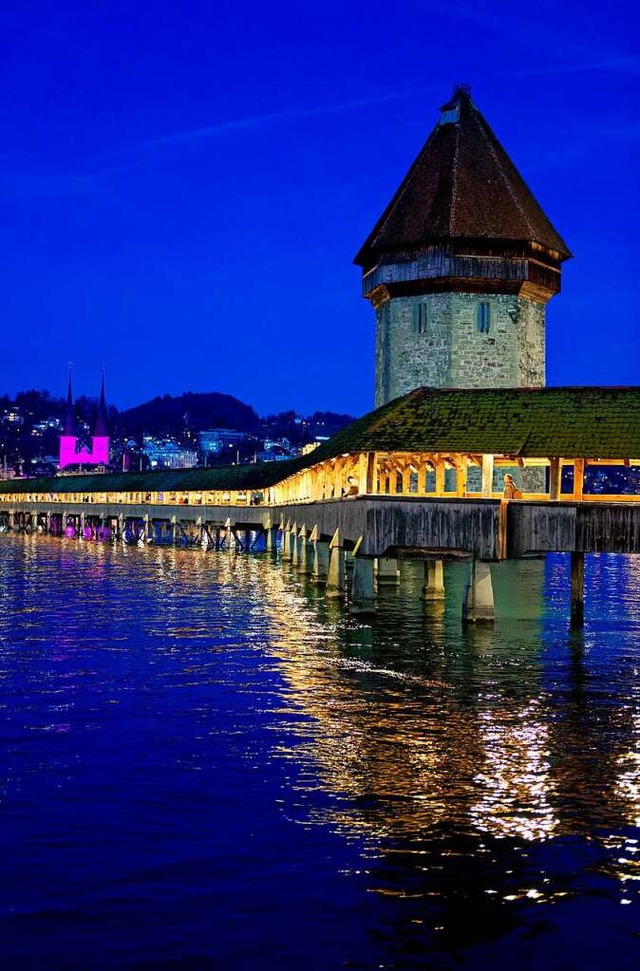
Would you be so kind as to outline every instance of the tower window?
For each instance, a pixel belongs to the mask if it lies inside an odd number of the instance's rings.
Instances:
[[[459,123],[460,109],[459,103],[441,110],[441,114],[439,122],[440,125],[444,125],[454,123]]]
[[[477,306],[477,329],[479,333],[489,333],[491,320],[490,306],[490,302],[480,302]]]
[[[427,332],[428,316],[428,307],[426,303],[422,302],[414,305],[413,320],[413,329],[414,333],[423,334]]]

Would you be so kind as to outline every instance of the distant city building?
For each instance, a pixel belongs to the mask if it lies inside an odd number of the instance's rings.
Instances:
[[[235,447],[246,438],[246,433],[228,429],[206,429],[198,432],[198,441],[200,449],[205,455],[210,454],[219,454],[229,447]]]
[[[104,375],[102,379],[97,412],[90,445],[82,440],[78,433],[77,423],[74,412],[71,378],[69,374],[67,401],[63,431],[60,437],[59,464],[59,470],[86,466],[107,468],[109,461],[109,436],[105,402]]]
[[[291,453],[291,441],[285,437],[281,437],[276,439],[267,438],[264,442],[264,449],[267,451],[283,451],[287,453]]]
[[[561,263],[572,256],[565,242],[553,227],[464,87],[458,87],[449,101],[442,106],[439,121],[393,197],[354,260],[363,270],[363,293],[376,311],[376,354],[375,403],[377,407],[420,386],[463,388],[545,386],[545,306],[560,289]]]
[[[25,420],[23,416],[22,416],[17,409],[12,409],[10,410],[5,410],[3,414],[3,423],[7,423],[9,425],[14,424],[18,426],[22,426]]]
[[[305,455],[309,454],[319,447],[320,443],[319,440],[302,446],[300,453],[301,455]]]
[[[257,462],[265,462],[284,461],[291,457],[288,453],[282,453],[271,450],[263,450],[255,453],[255,458]]]
[[[195,467],[198,463],[198,452],[194,449],[186,447],[174,440],[167,438],[161,439],[150,436],[143,436],[143,453],[147,458],[150,468],[178,469]]]

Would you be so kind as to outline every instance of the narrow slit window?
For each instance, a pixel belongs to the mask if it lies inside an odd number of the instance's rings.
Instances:
[[[477,329],[479,333],[489,333],[491,320],[490,303],[482,301],[477,306]]]
[[[428,314],[427,303],[419,303],[414,305],[413,324],[413,332],[419,334],[423,334],[427,332]]]

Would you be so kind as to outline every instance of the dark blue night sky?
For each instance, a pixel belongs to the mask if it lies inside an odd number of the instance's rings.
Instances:
[[[110,401],[123,408],[167,392],[218,390],[234,394],[264,413],[292,407],[305,413],[321,407],[361,414],[373,406],[373,310],[359,297],[359,275],[353,257],[428,135],[454,82],[463,81],[576,258],[564,267],[564,292],[552,301],[548,316],[548,384],[639,384],[637,323],[640,304],[637,269],[640,23],[636,4],[587,0],[530,5],[370,0],[274,3],[193,0],[188,4],[126,0],[4,0],[0,9],[2,43],[0,125],[0,315],[3,337],[0,393],[37,386],[64,395],[68,360],[73,360],[76,393],[96,394],[104,364]]]

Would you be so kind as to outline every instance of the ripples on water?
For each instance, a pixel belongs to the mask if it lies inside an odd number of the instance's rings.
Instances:
[[[448,605],[421,605],[419,565],[405,563],[401,588],[382,590],[378,614],[366,622],[351,617],[290,570],[274,567],[268,558],[170,549],[124,549],[65,540],[3,536],[0,548],[0,711],[2,739],[0,777],[0,951],[3,969],[346,968],[632,968],[640,958],[640,565],[635,558],[591,556],[587,562],[587,617],[584,635],[568,634],[567,557],[500,565],[493,574],[499,616],[495,628],[463,629],[458,617],[466,566],[447,567]]]

